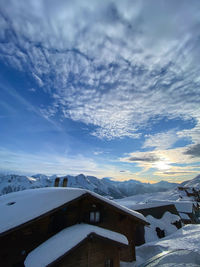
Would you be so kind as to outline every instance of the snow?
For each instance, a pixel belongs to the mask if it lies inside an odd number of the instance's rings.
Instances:
[[[69,251],[83,240],[92,233],[94,233],[98,235],[123,244],[128,245],[128,240],[124,235],[102,228],[93,225],[83,224],[77,224],[67,228],[63,230],[49,239],[31,252],[28,255],[25,261],[25,266],[28,267],[36,267],[34,266],[41,267],[46,266],[60,257],[64,254]]]
[[[118,203],[127,207],[130,209],[138,210],[143,209],[157,207],[157,206],[172,205],[174,204],[178,212],[192,213],[193,209],[193,204],[195,207],[196,203],[196,202],[191,201],[175,200],[163,200],[159,199],[164,193],[167,194],[167,192],[161,193],[149,194],[145,194],[126,198],[119,200],[117,200]],[[170,191],[168,193],[170,196]]]
[[[172,225],[175,221],[179,221],[180,219],[180,217],[174,214],[172,214],[169,212],[165,212],[161,219],[157,219],[153,217],[150,215],[149,214],[146,218],[150,224],[150,226],[146,227],[145,228],[145,242],[149,242],[154,241],[159,239],[157,235],[156,228],[157,227],[158,227],[165,232],[165,236],[167,236],[173,233],[178,230],[177,229],[176,226]]]
[[[182,213],[180,212],[179,214],[181,218],[181,219],[190,220],[192,219],[187,215],[188,214]]]
[[[156,184],[141,183],[141,182],[135,180],[123,181],[111,181],[105,178],[99,179],[93,176],[86,176],[81,174],[76,176],[67,175],[68,181],[68,187],[75,188],[80,188],[89,190],[98,193],[98,194],[114,198],[121,198],[127,196],[145,192],[152,192],[163,191],[175,186],[177,185],[166,182],[160,182]],[[30,177],[26,176],[12,174],[6,175],[0,173],[0,195],[23,190],[28,189],[49,187],[53,187],[55,179],[57,175],[48,176],[43,174],[37,174]],[[59,176],[60,179],[59,186],[62,186],[63,179],[67,176]]]
[[[186,191],[191,194],[194,193],[192,189],[190,188],[189,187]]]
[[[129,208],[130,209],[137,210],[141,210],[151,208],[159,207],[161,206],[172,205],[175,203],[169,203],[171,204],[167,203],[163,202],[164,203],[158,202],[142,203],[132,204],[131,201],[125,201],[121,200],[123,201],[119,201],[120,204],[125,206]]]
[[[177,210],[179,211],[177,212],[181,212],[192,213],[193,209],[193,202],[186,202],[180,201],[178,202],[178,201],[173,203],[175,204]]]
[[[194,178],[194,179],[186,181],[181,184],[182,187],[187,187],[194,188],[198,190],[200,189],[200,175],[199,175]]]
[[[67,190],[63,188],[43,188],[39,189],[33,189],[16,192],[7,194],[0,197],[0,214],[4,214],[4,216],[1,216],[0,225],[0,233],[1,233],[10,229],[33,219],[72,200],[79,197],[85,193],[85,190],[77,189],[73,189]]]
[[[132,204],[147,203],[154,202],[156,201],[162,203],[166,202],[166,204],[169,202],[178,201],[182,202],[183,201],[190,202],[194,202],[194,197],[188,197],[186,193],[187,192],[181,191],[176,188],[177,189],[174,189],[163,192],[150,193],[140,194],[134,196],[128,197],[121,199],[116,199],[116,201],[123,204],[123,202],[132,202]]]
[[[26,190],[7,194],[0,197],[0,214],[4,214],[4,216],[1,216],[0,225],[0,233],[1,233],[19,225],[29,221],[41,215],[75,199],[87,193],[133,216],[143,221],[143,223],[147,222],[143,215],[135,211],[133,211],[101,196],[95,193],[91,192],[87,190],[75,188],[59,188],[52,187],[48,188],[43,188]]]
[[[160,266],[175,267],[173,266],[182,267],[199,267],[200,265],[200,254],[196,252],[185,250],[177,250],[173,251],[165,251],[155,256],[148,261],[148,265],[146,266],[156,267]]]
[[[138,265],[144,262],[148,259],[164,251],[174,250],[181,249],[186,249],[200,253],[200,225],[195,225],[191,224],[193,225],[187,225],[170,235],[166,237],[153,242],[147,243],[141,246],[136,248],[136,253],[137,263]],[[132,266],[134,265],[129,265]]]

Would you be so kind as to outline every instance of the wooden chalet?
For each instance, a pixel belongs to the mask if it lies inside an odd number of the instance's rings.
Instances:
[[[191,201],[186,201],[182,200],[180,201],[158,201],[159,205],[174,205],[176,209],[177,210],[182,222],[185,224],[191,223],[196,224],[194,223],[199,223],[199,218],[198,220],[200,213],[199,205],[197,202]],[[139,211],[138,209],[136,210],[142,213],[140,209]],[[153,202],[156,203],[158,202]]]
[[[172,204],[159,203],[155,202],[157,203],[149,203],[137,204],[131,205],[131,207],[132,209],[137,211],[145,216],[151,215],[153,217],[157,219],[161,219],[164,215],[166,212],[170,212],[172,214],[176,215],[180,217],[180,216],[174,204],[170,203]],[[159,238],[161,238],[165,236],[164,230],[158,227],[154,230],[156,231]],[[174,221],[172,224],[178,228],[176,229],[180,229],[182,227],[181,220],[181,219]],[[140,234],[140,240],[138,236],[138,238],[141,242],[141,244],[138,241],[138,245],[144,244],[142,243],[144,243],[141,237],[145,235]],[[144,230],[144,225],[143,228]]]
[[[0,211],[1,215],[0,226],[0,266],[7,267],[33,266],[37,267],[42,266],[77,266],[81,267],[86,266],[119,266],[120,260],[129,262],[135,260],[136,230],[148,223],[143,215],[122,206],[95,193],[82,189],[54,187],[55,188],[45,188],[26,190],[5,195],[0,197]]]
[[[170,203],[172,204],[154,203],[147,203],[143,204],[137,204],[133,206],[133,209],[143,214],[145,217],[149,215],[153,216],[154,218],[161,219],[163,216],[165,212],[169,212],[176,215],[180,215],[179,214],[174,204]]]

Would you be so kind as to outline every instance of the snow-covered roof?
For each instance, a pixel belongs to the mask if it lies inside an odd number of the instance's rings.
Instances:
[[[87,190],[75,188],[64,188],[60,187],[56,188],[52,188],[43,188],[26,190],[7,194],[7,195],[0,196],[0,214],[3,214],[5,216],[1,216],[0,223],[0,233],[1,233],[18,226],[42,215],[81,196],[85,194],[89,194],[135,217],[143,221],[144,223],[147,222],[143,215],[135,211],[133,211],[101,196],[97,194]]]
[[[128,245],[128,240],[124,235],[102,228],[93,225],[83,224],[77,224],[67,228],[61,231],[43,243],[38,247],[29,253],[24,263],[26,267],[42,267],[46,266],[60,257],[69,251],[82,241],[89,235],[92,233],[94,233],[99,236],[104,237],[113,241],[127,245]]]
[[[181,212],[192,213],[193,209],[193,205],[195,205],[195,203],[191,201],[167,201],[155,200],[151,200],[154,202],[161,203],[165,203],[166,205],[173,204],[175,205],[178,212]]]
[[[191,194],[194,193],[192,189],[193,188],[189,188],[188,190],[187,188],[187,192]]]
[[[151,203],[153,202],[144,203],[132,204],[129,202],[128,201],[127,206],[125,202],[124,204],[131,209],[136,210],[141,210],[145,209],[154,208],[162,206],[174,205],[174,203],[161,203],[163,202],[159,203],[160,202],[153,203],[155,202]],[[121,201],[120,204],[123,205],[123,201]]]
[[[171,234],[177,230],[176,226],[172,225],[174,223],[177,221],[180,221],[180,217],[176,215],[169,212],[165,212],[162,218],[158,219],[153,217],[154,216],[149,215],[146,217],[150,224],[150,226],[145,228],[145,241],[148,242],[154,241],[159,239],[156,231],[156,227],[158,227],[166,232],[165,233],[166,236]]]
[[[192,219],[185,213],[183,213],[179,212],[179,214],[181,218],[181,219],[190,220]]]
[[[193,209],[193,202],[188,202],[178,201],[174,203],[179,213],[180,212],[192,213]]]
[[[192,213],[193,209],[193,204],[194,206],[198,205],[194,202],[190,201],[174,201],[170,200],[168,201],[164,200],[163,202],[162,200],[150,199],[152,200],[146,203],[131,203],[131,201],[125,200],[124,201],[122,200],[117,203],[121,203],[119,204],[124,205],[130,209],[136,210],[140,210],[144,209],[157,207],[169,205],[175,205],[176,208],[178,212],[181,212]]]

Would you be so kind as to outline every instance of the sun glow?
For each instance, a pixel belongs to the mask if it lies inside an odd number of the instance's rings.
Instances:
[[[171,167],[169,164],[164,161],[159,161],[153,165],[155,166],[154,167],[160,170],[169,170]]]

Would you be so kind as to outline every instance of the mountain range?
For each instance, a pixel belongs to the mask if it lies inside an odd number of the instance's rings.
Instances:
[[[114,181],[109,178],[105,178],[99,179],[93,176],[85,176],[84,174],[80,174],[76,176],[69,175],[60,177],[60,186],[62,186],[62,181],[64,177],[68,177],[68,187],[83,188],[97,193],[101,195],[106,196],[110,198],[121,198],[138,194],[146,193],[161,192],[177,187],[177,183],[170,183],[165,181],[161,181],[155,184],[145,183],[136,180],[122,181]],[[49,187],[53,187],[56,176],[57,175],[49,176],[42,174],[38,174],[31,176],[25,176],[13,174],[4,175],[6,174],[0,174],[0,195],[6,194],[10,192],[18,191],[32,188]]]

